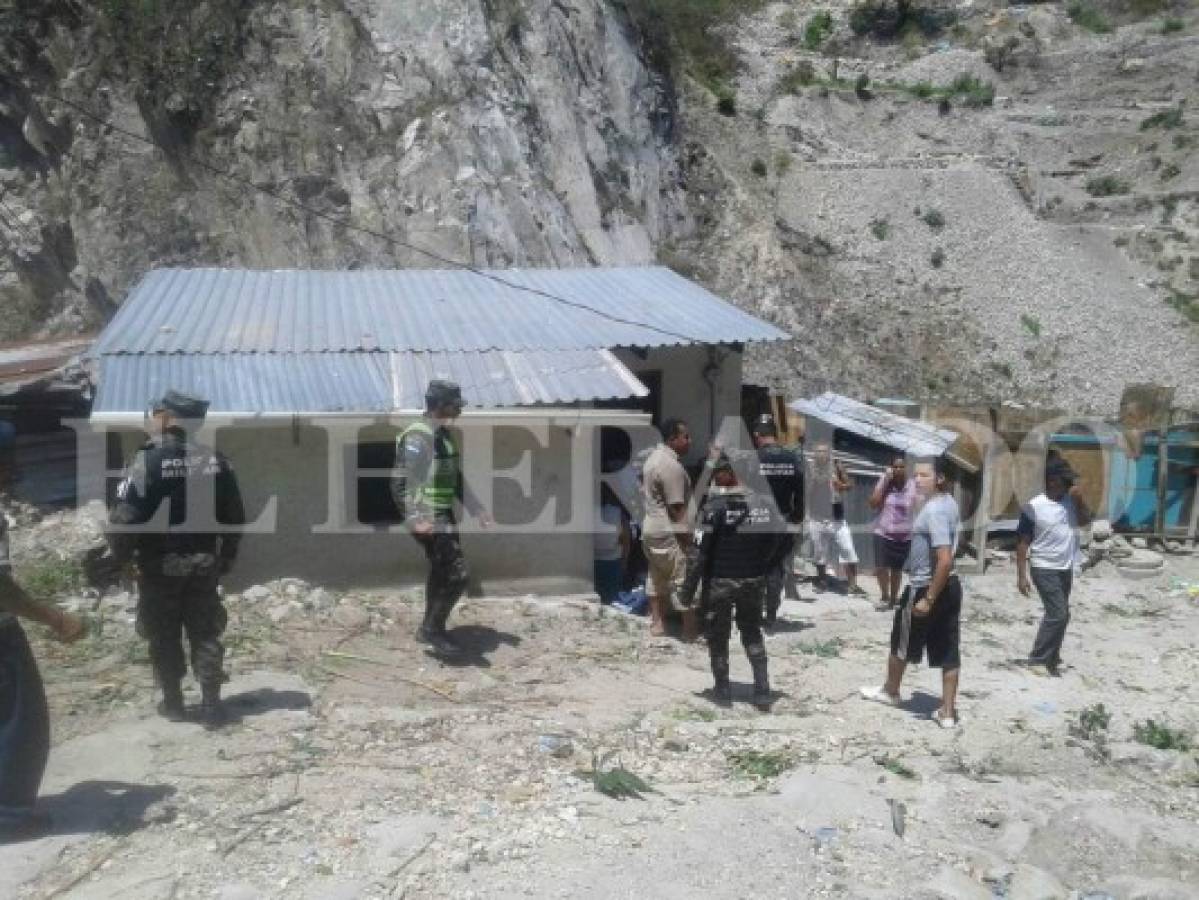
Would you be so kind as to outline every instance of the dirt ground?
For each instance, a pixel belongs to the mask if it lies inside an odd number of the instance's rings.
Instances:
[[[1155,579],[1128,581],[1105,563],[1078,581],[1062,678],[1038,677],[1009,665],[1031,643],[1040,605],[1017,594],[1010,562],[966,580],[961,729],[941,730],[927,719],[939,691],[938,672],[917,667],[907,678],[904,709],[889,709],[858,699],[857,690],[881,678],[890,618],[866,601],[802,590],[784,605],[785,626],[767,642],[778,703],[768,716],[749,706],[748,663],[734,652],[736,705],[722,713],[704,698],[709,679],[705,647],[647,638],[647,621],[597,607],[585,598],[468,599],[455,615],[456,635],[474,650],[469,663],[449,667],[426,656],[411,637],[420,605],[411,593],[335,595],[294,581],[256,587],[229,599],[230,726],[216,734],[157,718],[145,646],[134,636],[126,594],[92,601],[100,633],[69,649],[35,637],[53,711],[55,740],[42,798],[58,824],[53,836],[0,848],[0,896],[97,898],[614,897],[732,897],[1199,898],[1199,766],[1194,751],[1155,749],[1133,740],[1134,726],[1150,718],[1198,739],[1199,557],[1174,555]],[[623,765],[652,788],[638,800],[606,797],[586,773]],[[1111,721],[1080,729],[1080,712],[1102,702]]]

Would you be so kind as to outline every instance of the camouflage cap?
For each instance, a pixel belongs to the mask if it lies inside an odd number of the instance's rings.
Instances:
[[[465,405],[459,385],[454,382],[446,380],[434,379],[428,383],[425,394],[426,407],[431,410],[441,407],[454,405],[460,408]]]
[[[762,436],[777,436],[778,431],[774,417],[770,414],[766,413],[758,416],[755,420],[753,428],[754,434]]]
[[[181,419],[203,419],[208,411],[209,401],[188,395],[172,389],[165,392],[162,396],[151,405],[155,411],[166,411]]]

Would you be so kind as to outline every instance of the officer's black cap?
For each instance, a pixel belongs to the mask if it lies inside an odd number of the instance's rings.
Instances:
[[[456,406],[460,408],[465,405],[459,385],[451,381],[435,379],[428,383],[425,394],[426,408],[432,411],[445,406]]]
[[[152,404],[155,411],[166,411],[181,419],[192,419],[199,420],[205,418],[209,405],[209,401],[191,396],[175,390],[168,390]]]
[[[773,416],[769,414],[762,414],[757,417],[754,424],[754,434],[763,436],[777,437],[778,432],[776,423]]]
[[[756,454],[736,449],[727,449],[722,452],[715,462],[713,467],[715,471],[731,471],[743,483],[747,482],[753,470],[753,466],[757,461]]]

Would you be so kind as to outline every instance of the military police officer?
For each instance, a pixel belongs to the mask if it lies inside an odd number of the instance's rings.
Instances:
[[[460,502],[487,527],[490,517],[467,488],[464,481],[458,440],[449,427],[461,413],[464,404],[460,387],[451,381],[433,380],[427,384],[424,415],[405,429],[397,439],[396,468],[392,482],[392,496],[404,517],[405,525],[425,552],[430,568],[427,580],[424,617],[416,635],[417,640],[430,646],[438,655],[453,656],[462,652],[447,632],[446,624],[452,610],[466,590],[469,574],[461,546],[457,524],[456,505]]]
[[[750,454],[725,451],[714,463],[713,481],[697,531],[699,538],[691,557],[681,596],[690,605],[702,578],[704,583],[700,607],[714,680],[713,698],[717,705],[728,707],[732,700],[729,659],[729,643],[734,617],[753,672],[753,704],[765,712],[772,705],[766,651],[761,629],[762,610],[768,570],[777,555],[783,529],[769,497],[754,491],[749,487],[756,459]]]
[[[768,483],[781,516],[787,526],[797,526],[802,522],[804,510],[804,485],[803,462],[797,453],[779,443],[777,426],[772,416],[764,414],[755,421],[753,438],[758,451],[760,471]],[[784,589],[792,577],[790,569],[795,543],[795,533],[789,528],[783,534],[777,550],[777,558],[772,561],[767,582],[764,626],[770,632],[774,628]]]
[[[119,486],[110,515],[109,542],[118,561],[136,568],[138,592],[138,628],[149,641],[150,658],[164,696],[158,711],[173,722],[184,719],[184,708],[181,682],[186,669],[180,632],[185,631],[190,645],[192,670],[202,689],[202,718],[206,727],[217,727],[225,720],[220,698],[225,650],[220,640],[228,619],[218,591],[219,577],[230,569],[237,555],[241,535],[236,531],[221,530],[219,526],[239,526],[246,522],[242,500],[232,467],[224,456],[196,443],[189,435],[204,419],[209,403],[170,389],[151,407],[155,433],[150,441],[136,452]]]

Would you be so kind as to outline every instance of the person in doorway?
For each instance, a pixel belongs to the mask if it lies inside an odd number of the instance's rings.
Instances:
[[[916,462],[913,473],[918,497],[918,509],[913,525],[911,547],[907,563],[911,589],[905,593],[894,615],[885,681],[881,687],[862,687],[863,698],[894,706],[900,705],[900,686],[907,664],[921,662],[927,649],[928,665],[942,670],[942,701],[931,719],[945,729],[956,727],[959,721],[956,706],[960,669],[960,618],[962,602],[962,587],[954,566],[960,521],[958,505],[951,493],[945,461],[939,458]]]
[[[57,639],[70,643],[82,637],[86,630],[82,619],[54,607],[34,601],[11,576],[7,518],[0,509],[0,843],[32,837],[45,832],[51,823],[48,816],[38,813],[35,806],[50,749],[50,727],[47,700],[37,664],[18,618],[24,618],[46,626]]]
[[[714,486],[708,493],[699,528],[699,539],[692,556],[681,593],[685,604],[690,606],[702,579],[703,589],[699,609],[703,621],[714,681],[713,698],[717,706],[729,707],[732,701],[729,658],[729,642],[734,618],[754,675],[753,702],[758,709],[768,712],[772,699],[768,675],[767,655],[761,629],[763,602],[769,573],[784,533],[769,497],[750,490],[749,466],[755,462],[752,456],[727,451],[714,460],[712,478]]]
[[[124,567],[134,569],[138,591],[137,619],[139,631],[148,639],[151,662],[164,696],[158,712],[174,722],[184,719],[182,681],[186,667],[181,635],[187,633],[193,673],[202,688],[201,716],[206,728],[217,728],[226,721],[221,699],[224,647],[220,639],[228,619],[218,588],[220,577],[233,568],[242,535],[228,527],[245,525],[244,508],[236,476],[226,456],[198,444],[188,432],[204,421],[209,402],[170,389],[151,408],[155,434],[134,456],[119,485],[109,519],[108,540],[114,556]],[[156,521],[165,507],[162,523]]]
[[[841,462],[833,459],[830,444],[821,441],[814,447],[810,477],[806,479],[808,494],[807,512],[809,532],[817,574],[815,586],[818,591],[830,590],[829,568],[835,571],[838,565],[843,566],[849,595],[866,596],[865,591],[857,584],[857,567],[859,562],[845,514],[844,493],[852,486]]]
[[[1035,671],[1056,676],[1062,663],[1061,652],[1070,616],[1069,605],[1074,570],[1080,555],[1078,528],[1091,522],[1092,516],[1070,467],[1063,459],[1050,460],[1046,468],[1043,493],[1036,496],[1023,508],[1017,529],[1017,585],[1020,593],[1028,598],[1034,585],[1045,610],[1028,659],[1021,661]]]
[[[876,572],[881,594],[878,609],[885,611],[892,610],[898,600],[903,571],[910,545],[913,506],[915,501],[915,484],[906,476],[906,463],[904,457],[896,456],[880,478],[869,500],[870,505],[877,513],[874,529],[874,543]]]
[[[465,406],[460,388],[455,382],[433,379],[426,386],[424,415],[404,429],[397,439],[396,467],[391,484],[392,497],[404,517],[404,524],[425,553],[429,564],[429,572],[426,583],[424,615],[415,636],[436,654],[447,657],[460,656],[463,649],[448,635],[447,624],[450,613],[467,589],[469,573],[462,549],[458,527],[457,508],[460,503],[487,528],[492,518],[468,489],[464,480],[458,440],[450,428]]]
[[[606,484],[600,484],[600,500],[593,543],[594,588],[602,604],[612,603],[624,587],[626,565],[631,544],[631,536],[628,517],[615,492]]]
[[[793,580],[792,563],[795,542],[794,531],[803,522],[804,506],[804,484],[803,463],[799,454],[779,443],[778,432],[773,416],[761,415],[755,423],[753,438],[757,449],[760,470],[769,486],[783,524],[776,550],[777,556],[771,561],[766,590],[764,626],[768,633],[774,630],[783,594]]]
[[[685,420],[670,418],[661,427],[662,440],[645,462],[642,474],[643,501],[645,512],[642,541],[649,568],[650,633],[654,636],[665,635],[665,621],[668,611],[676,606],[683,610],[683,640],[692,641],[699,635],[695,610],[682,609],[678,596],[686,574],[686,560],[692,537],[692,525],[689,519],[692,482],[682,463],[691,446],[690,432]]]

